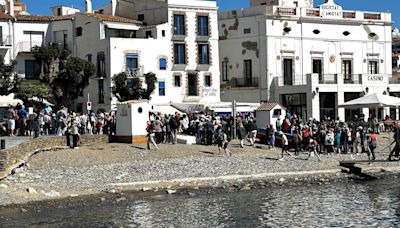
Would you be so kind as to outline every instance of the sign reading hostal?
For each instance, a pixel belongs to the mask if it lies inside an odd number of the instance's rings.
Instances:
[[[342,7],[336,4],[335,4],[333,0],[328,0],[326,3],[319,6],[320,10],[320,17],[325,18],[329,18],[342,19],[343,17],[343,11]]]

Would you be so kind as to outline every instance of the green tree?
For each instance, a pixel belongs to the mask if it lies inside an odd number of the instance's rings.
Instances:
[[[155,74],[151,72],[144,74],[144,82],[140,77],[136,77],[130,78],[127,73],[124,72],[114,75],[114,79],[115,87],[113,93],[119,101],[123,101],[134,100],[145,99],[150,100],[151,96],[155,89],[155,85],[157,81],[157,78]],[[145,87],[143,86],[143,82],[147,86]]]
[[[5,64],[4,59],[4,57],[0,55],[0,95],[7,95],[11,93],[15,93],[18,89],[20,82],[20,77],[16,74],[14,70],[15,66],[18,62],[12,60],[10,64]]]

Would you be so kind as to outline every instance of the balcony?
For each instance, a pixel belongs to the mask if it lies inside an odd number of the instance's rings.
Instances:
[[[278,7],[277,10],[277,14],[281,16],[295,16],[297,15],[296,8],[280,7]]]
[[[259,85],[259,78],[234,78],[232,87],[236,88],[253,87],[258,87]]]
[[[343,77],[343,83],[346,84],[362,84],[362,75],[358,74],[344,74]]]
[[[12,46],[12,37],[9,35],[5,36],[4,36],[0,38],[0,48],[4,47],[9,48]]]
[[[338,78],[337,74],[326,74],[322,75],[318,75],[319,79],[319,84],[337,84],[338,80]]]
[[[140,66],[137,68],[132,68],[126,67],[124,70],[125,73],[127,73],[128,77],[134,78],[135,77],[143,77],[144,75],[144,66]]]
[[[367,20],[381,20],[381,14],[379,13],[364,13],[364,19]]]
[[[27,53],[31,52],[33,47],[37,46],[41,46],[45,43],[41,42],[33,41],[22,41],[24,42],[19,42],[17,45],[16,49],[19,54],[19,52],[23,52]]]

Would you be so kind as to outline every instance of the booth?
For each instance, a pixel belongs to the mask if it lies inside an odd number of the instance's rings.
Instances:
[[[142,144],[147,144],[147,133],[146,129],[147,125],[147,121],[149,121],[149,114],[151,107],[146,100],[133,100],[135,101],[130,101],[119,103],[117,105],[116,133],[114,141],[123,143]]]
[[[271,125],[272,124],[275,128],[278,117],[282,122],[286,114],[286,110],[283,106],[278,103],[264,103],[259,106],[256,110],[256,123],[258,128],[266,128],[267,125]]]

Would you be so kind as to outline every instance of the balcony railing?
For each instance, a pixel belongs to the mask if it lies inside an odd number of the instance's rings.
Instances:
[[[17,51],[20,52],[31,52],[33,47],[37,46],[41,46],[45,43],[41,42],[27,41],[22,41],[24,42],[19,42],[17,46]]]
[[[323,75],[318,75],[319,79],[319,84],[337,84],[338,79],[337,74],[325,74]]]
[[[128,76],[129,77],[140,77],[144,76],[144,66],[140,66],[137,68],[132,68],[126,67],[126,69],[124,69]]]
[[[294,16],[298,13],[296,13],[296,8],[295,8],[279,7],[277,10],[278,15],[283,16]]]
[[[390,77],[389,80],[389,84],[400,84],[400,77],[396,77],[398,76],[394,77]]]
[[[343,77],[343,83],[346,84],[361,84],[362,82],[362,75],[358,74],[344,74]]]
[[[234,80],[233,87],[239,88],[244,87],[258,87],[259,85],[259,78],[237,78]]]
[[[5,36],[4,36],[0,38],[0,46],[11,46],[12,44],[12,37],[9,35]]]
[[[316,9],[307,9],[306,14],[307,16],[311,16],[318,17],[320,16],[320,11]]]
[[[356,13],[354,12],[343,12],[343,18],[350,19],[352,19],[356,18]]]

